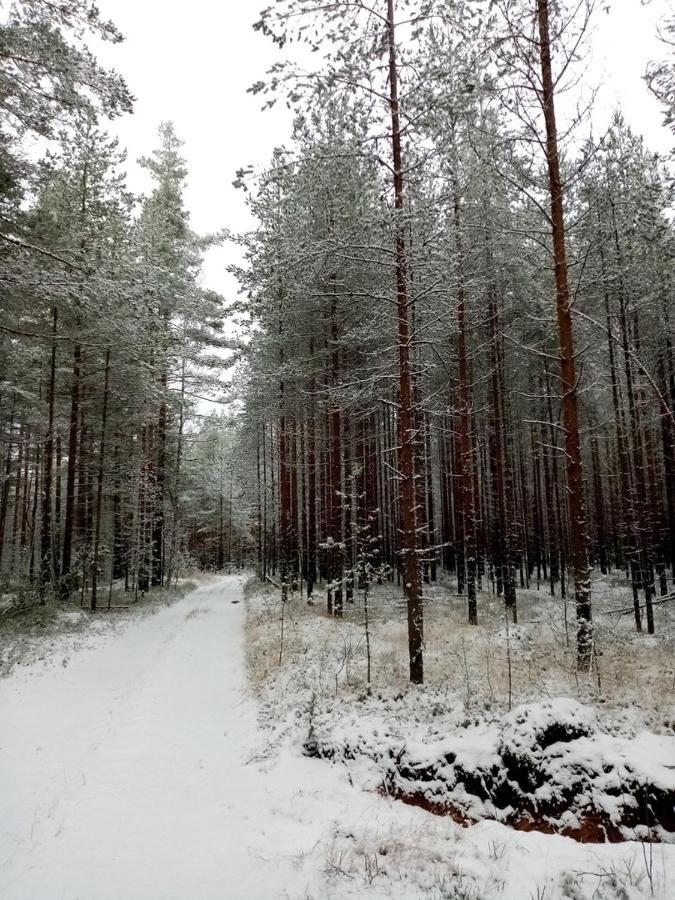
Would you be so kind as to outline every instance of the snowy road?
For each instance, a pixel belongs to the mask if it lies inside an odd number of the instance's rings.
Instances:
[[[107,639],[98,648],[77,653],[67,666],[18,674],[0,684],[0,896],[5,900],[119,900],[242,898],[271,898],[292,885],[296,876],[291,860],[303,841],[316,842],[316,822],[291,795],[299,786],[288,778],[282,788],[250,760],[256,733],[255,705],[246,694],[243,639],[244,607],[240,579],[231,577],[207,584],[172,606]],[[293,831],[284,828],[284,819],[293,807]]]

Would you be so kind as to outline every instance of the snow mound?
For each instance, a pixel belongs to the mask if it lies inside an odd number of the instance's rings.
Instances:
[[[554,700],[519,705],[504,717],[501,732],[501,750],[515,755],[530,754],[534,751],[546,749],[556,743],[562,742],[566,743],[582,737],[589,737],[598,731],[597,715],[593,709],[569,698],[559,698]]]
[[[443,738],[431,742],[403,741],[392,729],[370,729],[365,722],[333,730],[324,719],[320,729],[313,729],[304,746],[306,755],[346,762],[367,758],[379,774],[380,789],[404,801],[467,823],[491,818],[520,829],[564,834],[579,840],[602,842],[640,839],[675,842],[675,737],[643,733],[633,737],[610,736],[600,730],[594,710],[569,698],[521,705],[497,721],[467,721]]]

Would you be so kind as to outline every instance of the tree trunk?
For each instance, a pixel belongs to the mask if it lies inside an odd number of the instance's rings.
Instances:
[[[542,103],[546,129],[546,156],[548,169],[555,273],[557,317],[560,341],[561,373],[563,393],[563,412],[565,432],[567,488],[570,519],[570,551],[572,572],[574,580],[577,627],[577,661],[580,671],[590,671],[593,658],[593,639],[591,619],[591,594],[581,448],[578,420],[577,378],[568,279],[563,198],[559,159],[549,24],[549,0],[537,0],[537,12],[539,33],[542,82]]]
[[[103,492],[106,434],[109,394],[110,370],[110,350],[107,350],[105,360],[105,373],[99,454],[99,463],[97,477],[97,488],[95,514],[95,529],[92,565],[92,581],[90,603],[90,609],[93,613],[97,607],[97,592],[99,555],[103,500]]]
[[[52,340],[48,394],[48,417],[47,432],[44,444],[44,472],[42,502],[40,548],[40,582],[42,590],[48,584],[53,582],[54,574],[52,522],[52,491],[54,456],[54,419],[55,397],[56,361],[56,338],[58,318],[57,308],[53,306],[52,315]]]
[[[404,229],[400,220],[404,206],[404,199],[398,81],[395,35],[394,0],[387,0],[387,29],[389,60],[389,102],[391,114],[395,212],[397,217],[394,243],[398,333],[399,441],[400,514],[405,585],[408,611],[408,635],[410,679],[413,683],[423,683],[423,602],[417,553],[414,469],[414,438],[412,416],[412,380],[410,350],[409,306],[407,292],[407,262]]]
[[[63,536],[61,593],[62,599],[67,599],[72,589],[71,569],[75,506],[75,487],[77,467],[78,445],[78,428],[80,404],[81,356],[80,345],[75,345],[73,352],[73,371],[71,385],[71,404],[69,433],[66,496]]]
[[[14,397],[9,421],[7,451],[2,483],[2,489],[0,492],[0,574],[2,570],[1,566],[5,541],[7,514],[9,502],[13,444],[12,437],[14,426],[14,415],[15,397]],[[19,454],[17,474],[17,483],[19,478],[19,472],[21,464],[21,458]]]
[[[160,379],[162,399],[160,404],[157,425],[156,453],[157,453],[154,502],[154,512],[152,526],[152,586],[162,586],[164,581],[164,546],[165,512],[166,460],[167,407],[165,398],[167,387],[167,374],[163,372]]]
[[[460,492],[464,539],[464,556],[469,625],[477,625],[476,574],[475,502],[472,466],[471,410],[467,349],[466,300],[464,281],[459,196],[456,185],[453,194],[453,208],[458,271],[457,301],[459,383],[459,440],[458,453]]]

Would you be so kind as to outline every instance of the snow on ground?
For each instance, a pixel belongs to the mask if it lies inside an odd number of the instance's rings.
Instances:
[[[212,579],[181,600],[123,628],[99,634],[60,665],[58,653],[15,671],[0,683],[0,896],[5,900],[235,900],[374,898],[469,900],[554,900],[590,898],[633,900],[647,896],[672,897],[675,880],[675,847],[634,843],[582,846],[564,837],[519,833],[490,821],[468,828],[372,792],[358,760],[347,766],[335,766],[301,755],[310,713],[300,694],[275,711],[288,719],[287,728],[267,728],[275,715],[268,702],[258,705],[248,686],[244,639],[246,613],[241,576]],[[270,639],[258,647],[279,659]]]
[[[505,760],[517,771],[518,756],[526,761],[536,779],[528,799],[541,808],[565,797],[571,788],[579,802],[575,814],[588,803],[611,821],[619,821],[647,784],[672,794],[675,783],[675,737],[673,733],[673,615],[668,607],[658,609],[657,637],[633,634],[631,619],[612,612],[626,606],[626,590],[620,579],[609,577],[594,583],[599,662],[590,678],[575,673],[573,632],[566,641],[564,605],[544,591],[519,591],[520,625],[505,625],[502,602],[484,593],[479,598],[479,628],[466,625],[465,598],[454,597],[451,584],[426,587],[425,632],[425,685],[421,688],[407,685],[405,611],[395,587],[383,585],[371,594],[369,615],[372,652],[372,694],[367,693],[363,599],[346,606],[343,621],[325,616],[323,594],[317,593],[312,607],[296,594],[283,610],[283,649],[281,639],[281,606],[277,592],[269,587],[249,591],[249,669],[260,698],[261,722],[268,734],[271,754],[294,734],[308,752],[333,759],[357,787],[373,790],[392,789],[416,802],[423,795],[429,806],[520,821],[519,810],[497,809],[463,790],[470,778],[461,773],[488,775],[498,790],[512,777]],[[476,888],[476,897],[612,898],[616,896],[675,896],[675,847],[660,845],[649,847],[635,840],[615,845],[583,846],[563,837],[510,831],[485,820],[464,832],[472,841],[490,834],[488,842],[477,840],[483,863],[495,856],[488,843],[496,840],[500,847],[498,873]],[[558,812],[549,822],[577,831],[578,819]],[[544,854],[544,869],[522,856],[526,852]],[[660,887],[656,883],[654,858],[662,859]],[[561,744],[552,733],[562,725],[567,733]],[[622,832],[636,837],[643,832],[630,826]],[[555,725],[546,741],[536,738]],[[561,850],[566,864],[554,862]]]
[[[628,736],[646,729],[672,735],[675,730],[675,602],[655,608],[656,636],[635,633],[632,616],[612,613],[632,605],[625,581],[615,576],[596,579],[593,584],[594,624],[598,653],[591,677],[580,677],[576,670],[572,603],[549,595],[546,588],[518,591],[519,625],[505,624],[503,601],[485,592],[479,595],[479,626],[467,625],[466,598],[455,596],[451,582],[425,586],[425,687],[409,691],[405,608],[398,588],[387,584],[374,588],[369,605],[373,692],[387,695],[385,702],[407,708],[397,718],[415,723],[425,737],[442,736],[466,716],[498,717],[511,706],[565,695],[593,705],[603,730]],[[268,586],[252,596],[249,629],[254,649],[250,659],[254,683],[265,686],[263,702],[295,704],[296,683],[325,702],[363,697],[366,685],[364,614],[360,593],[354,605],[346,604],[342,622],[326,618],[324,594],[318,590],[313,607],[296,595],[287,606],[284,626],[283,667],[279,667],[280,606],[278,592]]]
[[[31,605],[21,608],[16,593],[5,595],[6,606],[4,612],[0,598],[0,677],[7,675],[17,666],[31,666],[36,663],[57,663],[66,667],[73,653],[94,645],[110,633],[124,630],[130,623],[171,603],[195,587],[194,581],[180,578],[170,590],[154,591],[130,601],[132,595],[124,592],[122,583],[117,584],[112,595],[112,609],[106,609],[108,597],[103,596],[101,612],[93,617],[77,601],[61,604],[37,605],[33,596]]]

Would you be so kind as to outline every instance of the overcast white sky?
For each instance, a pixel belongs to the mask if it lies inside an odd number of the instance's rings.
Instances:
[[[113,129],[129,151],[130,187],[137,191],[145,187],[144,175],[134,165],[136,158],[155,147],[157,126],[162,120],[172,119],[185,143],[184,154],[190,167],[187,199],[194,229],[202,234],[226,227],[239,232],[250,225],[241,193],[231,186],[237,169],[247,164],[266,164],[273,148],[287,140],[291,117],[282,107],[261,113],[261,100],[246,93],[248,86],[260,78],[279,53],[270,40],[251,30],[264,0],[98,0],[103,13],[113,19],[127,37],[121,46],[106,48],[104,61],[123,73],[137,99],[135,114],[114,124]],[[593,45],[595,61],[590,78],[597,79],[604,70],[604,82],[597,114],[599,132],[613,106],[620,103],[631,126],[645,134],[652,148],[665,152],[673,146],[673,138],[660,127],[661,111],[642,80],[647,62],[665,54],[656,37],[656,23],[669,7],[669,0],[654,0],[646,7],[641,0],[609,0],[610,15],[599,11]],[[232,249],[212,253],[206,263],[205,284],[228,294],[237,289],[223,271],[228,261],[234,258]]]

